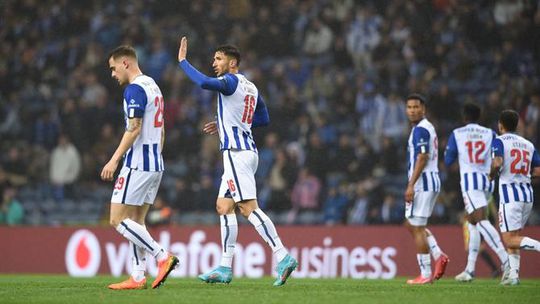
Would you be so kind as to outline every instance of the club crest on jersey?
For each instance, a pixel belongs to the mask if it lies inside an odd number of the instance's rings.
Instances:
[[[133,99],[132,99],[128,102],[133,105],[134,104],[137,102]]]

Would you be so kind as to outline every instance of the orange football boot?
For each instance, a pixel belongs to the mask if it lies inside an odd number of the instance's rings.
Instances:
[[[414,279],[408,279],[406,283],[410,285],[417,285],[432,284],[432,282],[433,282],[431,277],[427,278],[422,277],[422,275],[420,275]]]
[[[178,266],[179,262],[179,261],[177,257],[169,253],[167,258],[160,262],[158,262],[158,273],[156,277],[156,278],[152,284],[153,289],[157,288],[163,284],[172,270]]]
[[[142,289],[146,289],[147,287],[146,282],[146,278],[143,278],[141,281],[137,282],[130,276],[128,279],[122,282],[118,283],[110,284],[108,287],[109,289],[118,290]]]
[[[435,269],[433,274],[433,278],[436,280],[440,279],[442,277],[445,272],[448,262],[450,261],[448,256],[446,254],[442,253],[441,253],[440,257],[435,261]]]

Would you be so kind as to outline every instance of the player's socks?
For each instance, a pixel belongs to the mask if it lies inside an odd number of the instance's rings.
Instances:
[[[238,232],[238,228],[237,219],[235,214],[220,215],[221,234],[222,248],[222,255],[221,259],[220,266],[227,267],[232,267],[233,258],[237,239]]]
[[[477,225],[477,227],[486,242],[490,247],[494,251],[495,251],[499,258],[502,265],[508,260],[508,255],[497,231],[493,226],[488,220],[481,220]]]
[[[265,241],[265,242],[269,244],[272,250],[275,255],[278,262],[280,262],[289,253],[283,245],[278,235],[275,227],[273,223],[267,215],[259,208],[258,208],[249,215],[248,219],[253,225],[257,231]]]
[[[429,253],[427,254],[417,254],[417,261],[419,265],[422,277],[425,278],[431,278],[432,273],[431,266],[431,258]]]
[[[130,242],[130,247],[132,251],[133,256],[132,257],[132,271],[131,275],[136,282],[140,282],[141,280],[145,278],[146,264],[146,250],[143,248],[137,246],[132,242]]]
[[[534,239],[532,239],[528,237],[524,237],[520,243],[520,249],[529,250],[540,251],[540,242]]]
[[[127,239],[135,244],[139,247],[143,248],[153,256],[157,259],[158,262],[166,259],[168,255],[164,250],[150,235],[145,226],[141,225],[130,219],[124,219],[115,229],[123,236]]]
[[[520,259],[520,255],[518,254],[509,254],[509,258],[510,272],[508,277],[511,278],[517,278],[519,277]]]
[[[433,234],[429,232],[428,231],[427,239],[430,251],[430,252],[432,255],[434,260],[436,260],[440,257],[442,252]]]
[[[477,258],[481,240],[480,233],[475,225],[468,223],[469,238],[468,251],[468,256],[467,265],[465,269],[468,273],[475,273],[475,266]]]

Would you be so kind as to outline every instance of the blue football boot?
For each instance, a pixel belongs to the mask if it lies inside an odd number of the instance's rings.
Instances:
[[[276,268],[278,275],[274,283],[272,284],[275,286],[280,286],[284,285],[291,274],[296,268],[298,264],[297,260],[292,257],[288,254],[287,254],[284,259],[280,262],[278,264]]]
[[[229,267],[220,266],[215,269],[207,273],[199,275],[198,278],[203,281],[207,283],[222,283],[229,284],[232,280],[232,269],[233,268]]]

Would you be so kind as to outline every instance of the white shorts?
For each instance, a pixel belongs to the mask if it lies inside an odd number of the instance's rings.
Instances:
[[[161,180],[163,172],[157,172],[141,171],[134,169],[123,167],[115,183],[111,200],[112,203],[119,203],[128,205],[141,206],[145,203],[148,204],[153,204],[157,194]]]
[[[532,209],[533,205],[532,203],[516,202],[511,202],[507,203],[499,203],[499,226],[501,232],[509,232],[518,230],[523,229],[528,219]]]
[[[421,191],[419,192],[415,192],[413,202],[406,202],[405,215],[411,225],[416,226],[424,226],[427,224],[427,220],[431,215],[437,198],[440,192],[430,191]]]
[[[224,172],[222,176],[218,197],[223,198],[232,198],[236,203],[246,200],[256,199],[257,195],[255,178],[255,174],[258,164],[258,155],[254,151],[246,150],[225,150],[223,153]]]
[[[486,191],[478,190],[471,190],[466,192],[462,192],[463,199],[465,207],[466,212],[469,214],[473,213],[475,210],[487,207],[490,192]]]

